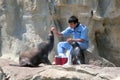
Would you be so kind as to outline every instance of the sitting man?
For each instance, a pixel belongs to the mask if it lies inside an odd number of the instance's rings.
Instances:
[[[52,27],[51,29],[54,33],[55,34],[60,37],[66,37],[70,35],[74,36],[72,37],[74,38],[69,38],[65,41],[63,42],[59,42],[57,47],[58,55],[67,55],[65,54],[67,50],[68,51],[72,54],[74,54],[73,51],[73,45],[72,47],[73,43],[77,43],[78,44],[80,49],[82,50],[86,50],[88,47],[89,43],[88,32],[88,28],[84,25],[78,22],[78,18],[75,16],[71,16],[68,21],[69,25],[66,29],[61,32],[58,32],[55,27]],[[70,59],[70,57],[68,57],[68,62]]]

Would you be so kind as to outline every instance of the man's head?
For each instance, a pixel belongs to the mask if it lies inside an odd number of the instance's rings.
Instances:
[[[71,28],[74,28],[78,25],[79,21],[78,23],[78,18],[75,16],[71,16],[68,21],[69,24]]]

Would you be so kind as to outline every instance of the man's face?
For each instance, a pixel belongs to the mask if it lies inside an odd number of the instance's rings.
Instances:
[[[69,23],[69,25],[71,28],[75,28],[77,25],[77,23]]]

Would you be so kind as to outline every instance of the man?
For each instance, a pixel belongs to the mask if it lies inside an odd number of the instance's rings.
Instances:
[[[72,55],[73,49],[72,44],[73,42],[77,42],[79,45],[80,49],[84,50],[88,48],[89,43],[88,34],[88,28],[82,24],[78,22],[78,18],[75,16],[71,16],[68,21],[69,25],[66,29],[61,32],[58,32],[55,27],[52,27],[51,29],[54,33],[55,34],[60,37],[66,37],[70,35],[74,36],[72,37],[74,38],[69,38],[65,41],[63,42],[59,42],[57,47],[58,55],[60,55],[64,56],[67,54],[65,54],[68,49]]]

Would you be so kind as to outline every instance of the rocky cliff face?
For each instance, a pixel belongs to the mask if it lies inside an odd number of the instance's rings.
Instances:
[[[17,58],[21,52],[37,45],[41,41],[46,39],[46,35],[47,35],[50,29],[50,26],[56,26],[59,31],[60,31],[67,27],[67,20],[71,15],[75,15],[79,18],[80,22],[88,26],[89,30],[90,42],[90,46],[88,50],[91,53],[96,54],[108,60],[113,63],[117,66],[120,66],[120,62],[119,64],[120,58],[120,36],[119,38],[120,30],[119,32],[120,26],[120,1],[118,0],[0,0],[0,55],[4,58],[13,58],[11,59],[17,60]],[[51,62],[53,59],[53,54],[55,54],[56,49],[56,47],[50,56]],[[56,37],[55,40],[55,48],[58,41],[61,40]]]

